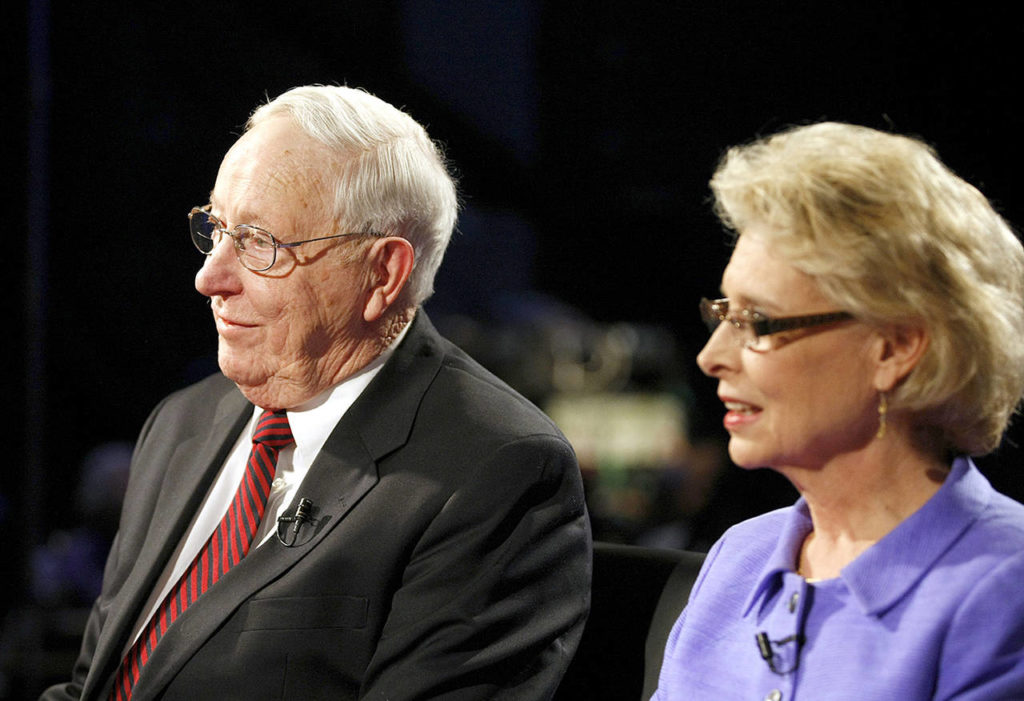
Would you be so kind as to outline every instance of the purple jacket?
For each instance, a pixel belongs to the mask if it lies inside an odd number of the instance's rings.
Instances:
[[[922,507],[842,570],[840,577],[809,584],[793,571],[799,547],[812,526],[805,501],[731,527],[710,551],[687,606],[670,635],[655,700],[862,701],[935,699],[965,701],[1024,700],[1024,506],[996,492],[968,458],[957,458],[942,488]]]

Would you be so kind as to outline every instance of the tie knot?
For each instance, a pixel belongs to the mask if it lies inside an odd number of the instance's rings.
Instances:
[[[254,443],[260,443],[268,447],[279,449],[291,444],[294,440],[285,411],[272,412],[266,409],[260,416],[252,439]]]

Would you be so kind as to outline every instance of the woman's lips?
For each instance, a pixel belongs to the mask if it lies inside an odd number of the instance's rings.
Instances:
[[[758,406],[737,400],[733,399],[722,399],[727,411],[723,419],[723,425],[728,430],[742,427],[757,421],[762,410]]]

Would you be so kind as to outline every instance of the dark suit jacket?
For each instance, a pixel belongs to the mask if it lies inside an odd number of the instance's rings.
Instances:
[[[579,473],[571,448],[550,419],[438,334],[421,310],[401,346],[332,432],[296,495],[313,501],[313,524],[302,527],[297,545],[285,548],[275,537],[256,549],[188,609],[157,646],[135,689],[134,700],[263,699],[543,699],[553,692],[576,647],[589,607],[590,537]],[[162,401],[147,421],[137,445],[119,530],[107,564],[102,592],[93,608],[72,682],[49,689],[42,699],[106,699],[124,647],[141,609],[253,408],[232,383],[219,373]]]

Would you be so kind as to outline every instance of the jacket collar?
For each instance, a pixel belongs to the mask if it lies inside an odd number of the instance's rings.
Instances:
[[[987,480],[967,457],[958,457],[953,463],[950,473],[941,487],[924,505],[843,569],[839,576],[865,615],[880,616],[909,593],[921,578],[988,506],[993,492]],[[793,570],[801,544],[813,527],[806,502],[801,498],[789,511],[776,544],[761,570],[755,586],[743,607],[744,617],[762,608],[781,584],[782,575]]]

